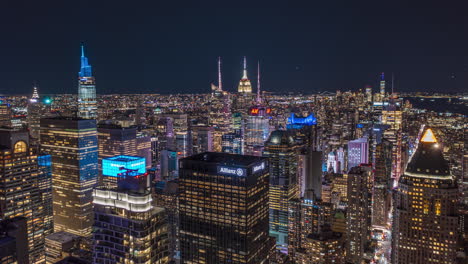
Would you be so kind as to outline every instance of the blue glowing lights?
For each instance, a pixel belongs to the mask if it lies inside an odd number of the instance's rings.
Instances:
[[[79,73],[79,77],[92,77],[92,69],[88,62],[88,58],[84,56],[84,47],[82,44],[81,49],[81,69]]]
[[[313,113],[306,117],[298,117],[293,113],[292,112],[289,118],[288,117],[287,124],[290,125],[297,125],[308,126],[315,125],[317,124],[317,120],[313,114]]]
[[[146,162],[144,157],[129,156],[122,155],[104,159],[102,161],[103,176],[119,177],[119,174],[126,172],[124,169],[136,170],[138,174],[144,174],[146,171]]]

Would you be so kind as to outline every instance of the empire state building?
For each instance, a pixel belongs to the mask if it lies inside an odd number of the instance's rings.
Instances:
[[[78,117],[85,119],[97,119],[97,105],[96,94],[95,79],[92,75],[92,70],[91,65],[88,64],[88,58],[84,54],[84,47],[82,44],[81,49],[81,69],[79,73],[78,94]]]

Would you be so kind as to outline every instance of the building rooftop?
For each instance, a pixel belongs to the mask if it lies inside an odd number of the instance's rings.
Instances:
[[[80,236],[69,233],[64,231],[59,231],[61,232],[56,232],[51,234],[46,237],[46,239],[58,242],[63,244],[74,240],[80,238]]]
[[[426,177],[437,177],[450,178],[451,176],[448,162],[444,158],[442,153],[442,149],[430,128],[425,130],[425,131],[418,145],[416,150],[411,157],[406,169],[405,173],[413,176]]]
[[[276,130],[271,133],[269,138],[265,144],[266,145],[271,145],[269,144],[276,145],[284,145],[291,146],[295,143],[293,138],[289,132],[285,130]]]
[[[188,157],[181,159],[182,160],[199,161],[211,163],[217,163],[233,165],[244,166],[248,166],[261,161],[265,159],[265,158],[255,156],[243,155],[225,153],[209,152],[205,152],[199,154]]]
[[[123,162],[128,162],[138,160],[144,159],[144,157],[134,156],[122,155],[117,156],[108,158],[104,158],[107,160]]]

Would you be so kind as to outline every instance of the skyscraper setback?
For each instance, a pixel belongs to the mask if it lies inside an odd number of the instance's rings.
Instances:
[[[97,119],[97,105],[96,92],[95,79],[92,75],[92,67],[88,64],[88,59],[85,55],[84,51],[84,47],[82,44],[81,49],[81,69],[79,73],[78,80],[78,117],[85,119]]]

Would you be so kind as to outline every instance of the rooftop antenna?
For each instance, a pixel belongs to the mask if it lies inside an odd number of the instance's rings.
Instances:
[[[221,58],[219,55],[218,60],[218,88],[221,92],[222,90],[222,82],[221,67]]]
[[[260,81],[260,64],[258,60],[257,78],[257,103],[259,104],[261,103],[261,99],[260,88],[261,90]]]
[[[248,79],[247,76],[246,61],[246,56],[244,56],[243,65],[243,75],[242,79]]]

